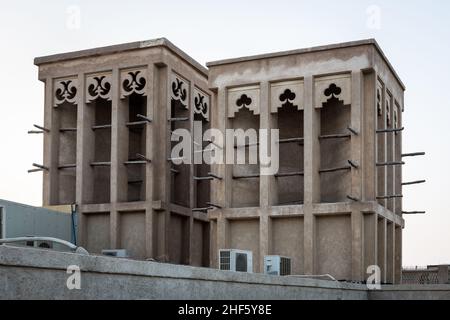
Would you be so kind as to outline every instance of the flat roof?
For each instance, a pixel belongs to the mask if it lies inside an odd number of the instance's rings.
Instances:
[[[373,39],[367,39],[356,41],[340,43],[328,45],[299,49],[277,52],[256,55],[213,61],[206,63],[207,67],[212,67],[221,65],[245,62],[253,60],[258,60],[265,59],[295,55],[307,53],[311,53],[330,50],[368,45],[373,45],[384,59],[393,74],[401,86],[405,91],[405,86],[396,72],[392,65],[389,61],[376,40],[372,38]]]
[[[98,56],[123,52],[156,47],[165,47],[194,67],[198,71],[208,77],[208,69],[206,68],[176,46],[164,37],[155,39],[127,43],[84,50],[38,57],[34,59],[34,64],[38,66],[45,64],[58,62],[82,58]]]

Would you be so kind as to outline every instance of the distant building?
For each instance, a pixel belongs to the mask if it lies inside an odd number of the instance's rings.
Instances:
[[[72,242],[72,222],[71,215],[67,213],[22,204],[4,200],[0,200],[0,239],[9,238],[14,238],[31,236],[42,237],[51,237]]]

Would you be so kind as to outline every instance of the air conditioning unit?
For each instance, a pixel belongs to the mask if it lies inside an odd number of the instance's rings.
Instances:
[[[264,273],[270,275],[282,276],[291,275],[291,259],[287,257],[277,256],[265,256],[264,259]]]
[[[220,249],[219,252],[219,266],[220,270],[224,270],[238,272],[246,272],[251,273],[253,272],[252,257],[252,251],[247,251],[232,249]]]
[[[114,257],[121,258],[128,258],[127,251],[124,249],[115,249],[111,250],[102,250],[102,255]]]
[[[48,241],[26,241],[26,246],[31,247],[43,249],[53,249],[53,243]]]

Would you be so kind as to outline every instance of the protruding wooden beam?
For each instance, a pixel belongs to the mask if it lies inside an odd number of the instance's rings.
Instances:
[[[426,183],[426,180],[417,180],[419,181],[406,182],[402,183],[402,186],[406,186],[410,185],[421,184]]]
[[[403,195],[389,195],[385,196],[380,196],[376,197],[377,200],[392,199],[399,198],[403,198]]]
[[[424,211],[412,211],[408,212],[406,211],[402,211],[402,214],[407,215],[422,215],[427,213]]]
[[[329,173],[333,172],[342,171],[351,170],[352,167],[350,166],[342,166],[344,167],[339,167],[335,168],[325,169],[319,170],[319,173]]]
[[[427,154],[424,152],[418,152],[414,153],[410,153],[402,154],[402,158],[407,157],[425,156]]]
[[[388,162],[384,163],[377,163],[376,166],[379,167],[386,166],[390,166],[405,165],[405,162]]]
[[[403,127],[404,128],[392,129],[387,129],[377,130],[376,132],[377,134],[384,133],[394,133],[404,131],[405,128]]]

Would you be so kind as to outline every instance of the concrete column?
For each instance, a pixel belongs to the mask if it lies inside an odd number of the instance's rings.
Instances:
[[[378,258],[378,266],[380,267],[381,271],[381,279],[382,283],[386,283],[387,254],[386,239],[387,233],[386,229],[387,227],[387,223],[386,219],[382,217],[378,219],[378,235],[377,239],[378,245],[377,244]]]
[[[362,71],[352,71],[352,94],[351,117],[351,127],[361,134],[357,135],[352,135],[351,140],[351,160],[355,162],[360,166],[359,169],[352,169],[351,174],[351,195],[358,199],[362,199],[362,186],[363,182],[362,177],[363,166],[362,155],[363,154],[362,150],[364,147],[362,133],[363,135],[362,124],[364,115],[363,104],[363,83]]]
[[[358,210],[354,210],[351,214],[352,243],[352,279],[358,281],[363,281],[364,277],[365,270],[363,270],[364,264],[364,250],[363,241],[364,237],[363,228],[363,216],[362,212]]]
[[[367,277],[367,268],[373,265],[377,265],[377,255],[378,243],[377,239],[378,235],[377,228],[378,227],[377,216],[374,212],[370,214],[364,215],[364,230],[363,234],[364,242],[364,263],[363,274],[366,279]]]
[[[306,76],[304,83],[305,87],[304,94],[304,179],[305,186],[304,191],[304,257],[304,270],[305,274],[314,274],[315,270],[315,218],[313,214],[313,203],[320,203],[320,177],[319,173],[320,165],[320,147],[318,137],[320,134],[320,112],[314,108],[314,80],[313,76]]]
[[[396,226],[395,231],[395,284],[401,284],[402,278],[402,227],[400,226]]]
[[[305,88],[304,93],[304,173],[305,189],[304,200],[305,204],[320,203],[320,176],[319,172],[320,168],[320,146],[318,138],[320,134],[320,112],[314,108],[314,79],[311,75],[305,78],[304,84]]]
[[[223,147],[223,149],[219,149],[218,152],[223,152],[223,161],[225,161],[226,144],[225,141],[225,133],[227,121],[226,94],[226,88],[217,88],[217,94],[212,96],[211,110],[215,110],[215,112],[211,114],[211,128],[217,129],[222,133],[223,139],[222,143],[215,142]],[[224,163],[220,164],[213,164],[211,167],[212,172],[223,178],[222,180],[215,179],[211,181],[211,201],[214,203],[226,208],[230,206],[230,192],[226,186],[231,185],[231,181],[229,175],[227,167]],[[213,116],[217,113],[217,117]]]
[[[351,215],[352,237],[352,279],[362,281],[364,274],[363,265],[364,257],[363,259],[364,252],[363,241],[364,237],[363,232],[363,213],[359,210],[354,210]],[[351,127],[358,132],[362,133],[362,121],[364,113],[362,104],[363,100],[362,91],[362,74],[360,70],[352,71],[352,94],[351,117]],[[351,174],[351,196],[361,200],[362,194],[362,147],[363,149],[361,133],[358,135],[352,135],[351,142],[351,160],[360,165],[359,169],[352,169]]]
[[[153,258],[157,255],[154,251],[154,238],[153,227],[156,222],[154,218],[155,214],[153,210],[154,193],[153,186],[154,180],[153,163],[155,156],[153,152],[154,144],[154,134],[153,129],[154,125],[154,112],[155,104],[158,104],[157,98],[158,96],[156,92],[155,81],[157,74],[154,66],[151,62],[147,68],[147,117],[153,120],[153,122],[146,125],[146,152],[145,156],[153,162],[146,165],[145,174],[145,200],[147,204],[145,221],[146,221],[145,235],[146,243],[146,256],[149,258]]]
[[[229,238],[228,234],[229,228],[229,223],[227,219],[221,215],[218,219],[217,222],[217,253],[219,249],[229,249]]]
[[[169,116],[170,106],[169,82],[168,67],[162,66],[155,69],[155,79],[153,95],[153,110],[154,116],[152,124],[153,135],[150,139],[154,145],[152,162],[151,166],[158,174],[153,176],[154,190],[153,188],[154,200],[160,200],[164,209],[155,213],[154,217],[158,225],[157,244],[156,246],[157,252],[155,253],[157,258],[164,261],[168,259],[168,238],[167,233],[169,232],[170,222],[170,181],[171,177],[170,170],[170,166],[167,160],[170,152],[170,127],[167,120]]]
[[[209,266],[212,268],[218,268],[218,240],[217,242],[218,225],[217,220],[210,220],[209,229],[210,236],[209,247]]]
[[[395,269],[395,230],[394,223],[392,222],[388,222],[387,225],[387,261],[386,259],[387,266],[386,270],[387,276],[387,283],[393,284],[395,281],[394,277],[395,277],[394,271]]]
[[[54,138],[54,133],[53,135],[54,128],[52,128],[53,122],[52,123],[53,113],[53,79],[49,77],[45,80],[44,123],[44,127],[49,128],[51,133],[44,133],[43,160],[43,165],[50,168],[52,161],[52,153],[53,149],[52,146]],[[51,195],[52,194],[51,189],[53,183],[51,180],[51,171],[43,171],[43,197],[42,201],[44,206],[51,205],[52,202]]]
[[[90,163],[93,159],[93,153],[90,142],[93,140],[93,133],[91,129],[93,118],[93,112],[89,105],[85,104],[85,76],[82,74],[78,76],[78,84],[79,102],[77,112],[77,156],[76,179],[76,201],[78,205],[85,204],[89,198],[89,194],[93,193],[92,183],[89,178],[92,174]],[[78,216],[78,235],[79,245],[85,246],[87,239],[85,217],[81,209],[79,209]]]
[[[259,272],[264,273],[264,267],[263,262],[264,256],[269,255],[270,235],[269,231],[270,227],[270,221],[268,208],[272,206],[272,200],[273,180],[273,176],[261,175],[260,178],[260,204],[259,237],[260,241],[259,246],[259,267],[260,265]],[[267,129],[269,134],[271,127],[270,118],[269,95],[270,85],[267,81],[260,84],[260,90],[261,94],[260,99],[260,129]],[[270,153],[270,138],[267,142],[267,147]]]
[[[112,102],[111,103],[111,152],[110,193],[111,197],[110,228],[110,249],[116,249],[120,246],[118,237],[119,219],[119,214],[116,209],[116,203],[119,202],[120,197],[127,194],[126,185],[126,174],[124,170],[123,162],[127,156],[127,138],[123,136],[126,119],[125,107],[120,100],[120,73],[116,67],[112,72],[111,95]],[[125,185],[121,182],[119,186],[119,177],[121,180],[125,179]]]
[[[164,222],[162,243],[164,244],[164,256],[166,261],[170,261],[170,240],[171,213],[170,209],[172,184],[171,186],[172,176],[170,171],[171,165],[167,160],[171,157],[171,126],[168,121],[171,117],[171,97],[170,90],[171,84],[170,73],[172,69],[171,66],[167,66],[164,70],[163,79],[161,79],[165,84],[162,88],[161,97],[163,97],[162,104],[158,109],[161,114],[160,121],[161,119],[161,131],[164,132],[164,136],[160,144],[165,146],[163,153],[162,151],[165,171],[160,172],[165,172],[166,176],[163,193],[164,201],[168,206],[163,217]],[[164,145],[163,141],[167,142]]]
[[[54,107],[52,103],[53,99],[50,99],[51,103],[50,108],[50,121],[51,125],[49,126],[50,130],[48,134],[50,137],[50,153],[49,162],[47,166],[50,169],[43,172],[46,174],[50,182],[48,197],[49,195],[49,204],[53,205],[57,205],[59,201],[59,156],[60,142],[59,121],[60,113],[62,113],[55,110],[59,107]],[[76,95],[77,102],[81,101],[80,100],[80,95]],[[53,79],[52,84],[50,87],[54,88],[53,87]],[[49,97],[53,97],[52,93]]]

